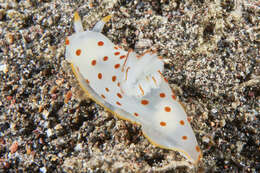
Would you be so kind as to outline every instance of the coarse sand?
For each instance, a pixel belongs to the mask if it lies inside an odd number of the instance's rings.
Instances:
[[[67,172],[174,172],[178,173],[189,172],[260,172],[260,118],[259,113],[260,91],[260,1],[245,0],[107,0],[6,0],[0,0],[0,163],[0,172],[40,172],[44,173]],[[94,24],[107,15],[112,14],[112,18],[106,25],[103,32],[113,43],[121,45],[125,50],[131,48],[140,53],[150,48],[157,50],[158,55],[163,57],[165,64],[164,75],[176,93],[177,99],[185,105],[187,114],[192,119],[191,124],[204,156],[200,163],[194,166],[189,163],[177,152],[154,147],[142,134],[141,127],[115,117],[86,97],[80,88],[65,58],[65,37],[74,33],[73,26],[73,14],[75,10],[79,12],[85,29],[91,29]]]

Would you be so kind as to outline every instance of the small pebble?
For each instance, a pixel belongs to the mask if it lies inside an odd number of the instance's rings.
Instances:
[[[9,149],[12,155],[14,153],[18,150],[18,146],[19,146],[17,141],[15,141],[15,143],[14,141],[12,145],[11,145]]]
[[[41,173],[46,173],[47,171],[46,167],[41,167],[40,170]]]
[[[152,41],[148,39],[142,39],[138,41],[135,46],[136,49],[151,48],[152,46]]]
[[[50,128],[46,130],[47,137],[50,137],[54,135],[54,133],[53,129],[50,129]]]

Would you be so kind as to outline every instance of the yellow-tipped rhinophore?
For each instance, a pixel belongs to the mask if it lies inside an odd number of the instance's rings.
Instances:
[[[74,28],[75,32],[84,32],[84,30],[82,24],[81,19],[77,11],[76,13],[75,11],[74,16]]]
[[[75,11],[74,16],[74,21],[79,21],[80,19],[80,17],[77,11],[76,13]]]
[[[101,20],[106,23],[107,22],[109,21],[112,16],[113,15],[109,15],[105,17]]]

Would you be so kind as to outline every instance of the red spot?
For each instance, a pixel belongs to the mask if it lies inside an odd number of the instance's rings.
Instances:
[[[102,94],[101,95],[101,96],[104,100],[106,97]]]
[[[161,126],[166,126],[166,122],[162,121],[160,123]]]
[[[124,59],[126,56],[125,55],[121,55],[120,58],[120,59]]]
[[[85,82],[89,84],[89,80],[88,79],[84,80],[87,81]]]
[[[115,82],[116,80],[116,76],[112,76],[112,81]]]
[[[116,55],[116,56],[120,54],[120,52],[115,52],[114,55]]]
[[[176,96],[174,95],[172,95],[173,100],[176,100]]]
[[[98,46],[103,46],[104,44],[104,42],[103,41],[99,41],[98,44]]]
[[[102,79],[102,74],[100,73],[98,73],[98,78],[101,79]]]
[[[120,102],[116,102],[117,105],[121,106],[121,103]]]
[[[92,60],[91,64],[94,66],[96,65],[96,60]]]
[[[171,110],[172,109],[168,106],[167,106],[164,108],[166,112],[170,112]]]
[[[187,136],[182,136],[183,141],[184,140],[187,140]]]
[[[115,46],[114,49],[118,50],[117,49],[119,48]]]
[[[117,93],[117,96],[120,98],[122,98],[122,95],[119,93]]]
[[[185,124],[183,120],[181,120],[180,123],[182,125],[184,125]]]
[[[160,93],[160,97],[163,98],[165,97],[165,93]]]
[[[137,118],[139,115],[138,113],[134,113],[134,114]]]
[[[102,60],[107,61],[108,59],[108,57],[106,56],[102,58],[104,59]]]
[[[168,83],[168,80],[164,77],[165,82]]]
[[[71,44],[70,43],[68,38],[66,36],[65,43],[67,45]]]
[[[200,152],[200,149],[198,145],[195,147],[195,148],[197,152]]]
[[[141,100],[141,104],[144,105],[150,104],[149,103],[149,101],[147,100]]]
[[[107,88],[104,89],[108,92],[109,92],[109,89]]]
[[[117,64],[113,67],[116,69],[120,67],[120,64]]]
[[[80,56],[81,52],[81,49],[77,49],[76,51],[76,55],[79,56]]]

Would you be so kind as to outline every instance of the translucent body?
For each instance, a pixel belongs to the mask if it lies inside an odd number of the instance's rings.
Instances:
[[[84,90],[91,98],[111,112],[121,118],[141,125],[144,135],[155,145],[160,147],[178,151],[193,163],[197,163],[201,156],[200,150],[186,114],[181,105],[177,102],[174,94],[166,81],[162,76],[163,66],[163,62],[152,52],[148,52],[142,56],[138,56],[132,51],[125,51],[118,46],[116,46],[106,37],[101,32],[105,21],[98,22],[93,31],[82,31],[82,27],[81,22],[78,17],[75,17],[75,27],[76,33],[66,39],[66,59],[71,62],[74,73],[79,81],[81,86]]]

